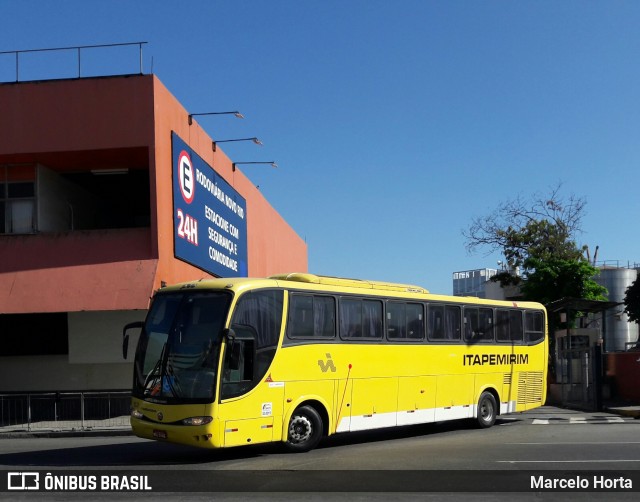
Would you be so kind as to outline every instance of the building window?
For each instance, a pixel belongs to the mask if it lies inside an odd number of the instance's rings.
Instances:
[[[35,166],[2,166],[0,170],[0,234],[19,234],[32,233],[36,232],[35,189]]]
[[[2,336],[2,342],[0,346],[0,356],[64,355],[69,353],[68,342],[68,320],[67,313],[35,313],[33,314],[10,314],[0,315],[0,332]]]

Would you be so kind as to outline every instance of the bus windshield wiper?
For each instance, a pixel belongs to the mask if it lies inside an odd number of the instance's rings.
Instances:
[[[165,365],[167,379],[166,379],[167,385],[173,396],[174,397],[182,397],[182,391],[181,386],[173,368],[172,364],[167,359],[166,366]]]
[[[162,376],[162,365],[167,346],[166,342],[163,347],[158,360],[152,369],[147,376],[143,385],[143,391],[147,394],[152,392],[158,381]]]

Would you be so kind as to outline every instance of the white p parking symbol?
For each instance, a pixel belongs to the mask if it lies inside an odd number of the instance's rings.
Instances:
[[[188,205],[193,201],[195,188],[195,178],[191,160],[188,153],[183,150],[180,154],[178,160],[178,173],[180,189],[183,198]]]

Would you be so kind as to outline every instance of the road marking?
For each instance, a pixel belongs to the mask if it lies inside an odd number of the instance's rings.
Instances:
[[[582,442],[578,443],[574,442],[559,442],[516,442],[506,443],[504,444],[517,445],[557,445],[561,444],[566,445],[594,445],[627,444],[640,444],[640,441],[630,441],[608,442]]]
[[[597,417],[593,418],[585,417],[571,417],[567,418],[563,417],[557,417],[545,419],[532,419],[532,425],[548,425],[552,424],[556,425],[597,424],[624,423],[631,423],[631,420],[625,420],[624,418],[616,416],[617,417]]]
[[[619,460],[521,460],[511,460],[495,461],[498,463],[508,463],[512,464],[521,463],[623,463],[640,462],[640,459],[621,459]]]

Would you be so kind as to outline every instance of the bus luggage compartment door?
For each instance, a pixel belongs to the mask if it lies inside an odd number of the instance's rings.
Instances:
[[[245,445],[257,443],[270,442],[273,438],[273,416],[268,417],[240,420],[226,421],[224,432],[224,446],[227,447]]]

